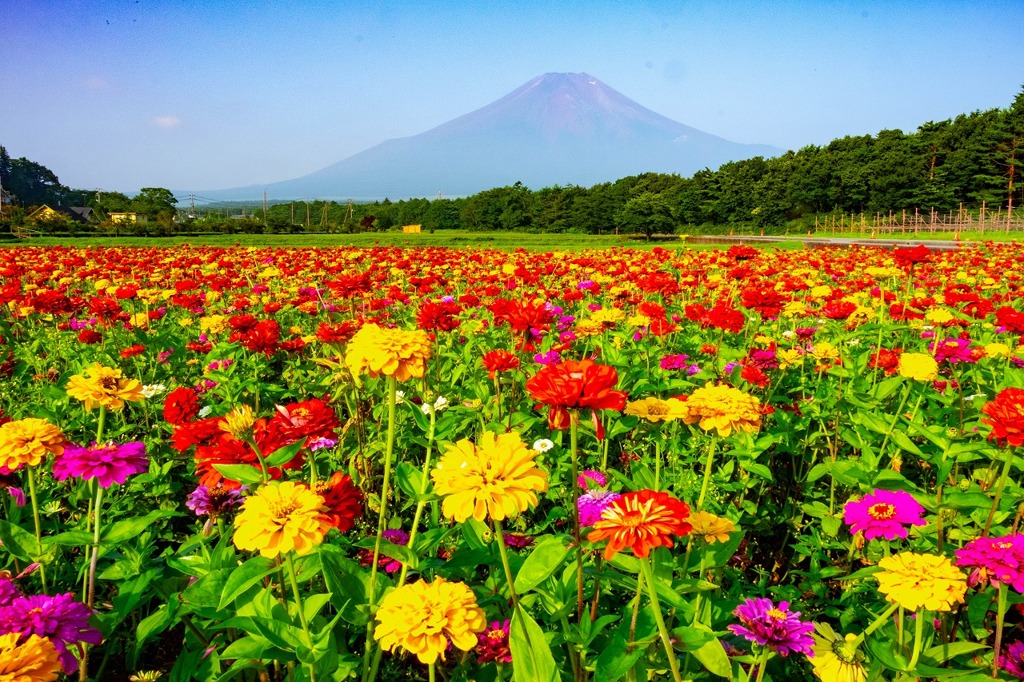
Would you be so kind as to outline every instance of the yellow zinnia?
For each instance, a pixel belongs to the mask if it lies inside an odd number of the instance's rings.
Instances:
[[[62,669],[60,659],[53,643],[47,638],[32,634],[22,643],[18,643],[22,635],[19,631],[0,635],[0,682],[51,682],[57,679],[58,674]]]
[[[938,372],[938,365],[934,358],[929,354],[917,353],[905,353],[900,356],[898,368],[901,376],[918,381],[933,381],[937,378]]]
[[[904,552],[881,559],[877,564],[882,570],[874,575],[880,583],[878,589],[892,603],[896,603],[908,610],[915,611],[921,607],[933,611],[950,611],[953,603],[963,603],[967,586],[965,574],[945,556]]]
[[[686,521],[692,526],[689,535],[701,537],[710,544],[716,542],[727,542],[730,534],[736,530],[735,525],[731,520],[703,511],[692,512]]]
[[[985,344],[984,349],[986,357],[995,358],[1005,358],[1010,356],[1011,351],[1008,345],[997,342]]]
[[[729,436],[734,430],[749,433],[757,433],[761,424],[761,407],[758,398],[727,385],[714,385],[709,381],[705,386],[694,391],[684,403],[686,414],[683,420],[689,424],[698,423],[703,430],[717,430],[718,434],[724,437]]]
[[[0,465],[12,471],[24,466],[38,466],[47,453],[56,455],[62,453],[67,441],[60,429],[43,419],[35,418],[26,418],[6,423],[0,426]]]
[[[430,341],[426,333],[420,330],[411,331],[383,328],[371,323],[363,326],[349,341],[345,358],[345,362],[356,379],[364,372],[375,378],[382,374],[400,381],[423,377],[427,361],[431,355]]]
[[[515,516],[538,502],[536,492],[548,491],[547,474],[536,466],[534,460],[538,453],[528,448],[517,433],[496,434],[484,431],[477,446],[466,438],[449,447],[432,473],[435,493],[444,497],[442,508],[444,515],[461,523],[471,516],[480,521],[487,519],[501,520]]]
[[[664,400],[654,397],[650,397],[627,403],[624,414],[638,416],[652,422],[671,421],[684,418],[686,414],[685,403],[675,398]]]
[[[138,401],[143,400],[142,385],[138,380],[122,378],[121,369],[105,367],[99,363],[95,363],[85,371],[85,375],[72,375],[66,388],[68,395],[84,402],[87,411],[99,406],[114,410],[120,410],[124,405],[124,401]]]
[[[815,676],[825,682],[864,682],[867,677],[863,664],[864,656],[854,644],[858,636],[849,633],[842,640],[829,624],[814,623],[815,632],[812,636],[815,642],[813,649],[813,657],[809,658]]]
[[[241,440],[249,438],[252,434],[252,429],[255,423],[256,419],[252,408],[247,405],[242,405],[236,407],[224,417],[224,421],[219,424],[220,429]]]
[[[373,635],[385,650],[392,651],[399,646],[416,655],[421,663],[434,664],[438,658],[444,660],[449,641],[460,650],[469,651],[477,645],[477,634],[487,626],[485,612],[477,605],[475,595],[464,583],[448,582],[439,576],[431,584],[422,580],[397,588],[385,596],[375,617],[378,623]]]
[[[233,542],[239,549],[257,551],[266,558],[273,558],[293,550],[299,555],[308,553],[321,542],[331,526],[325,512],[325,499],[302,484],[288,481],[280,483],[274,482],[260,487],[256,493],[246,499],[237,518]]]

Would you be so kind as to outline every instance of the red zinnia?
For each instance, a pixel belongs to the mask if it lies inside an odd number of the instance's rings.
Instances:
[[[688,505],[666,493],[647,489],[636,492],[630,492],[623,494],[605,509],[587,539],[592,542],[609,540],[603,555],[609,561],[617,552],[629,547],[637,557],[646,558],[652,549],[660,546],[673,547],[672,535],[683,536],[689,533],[692,527],[684,520],[689,516],[690,510]]]
[[[136,344],[118,351],[122,358],[130,358],[141,354],[145,352],[146,348],[144,345]]]
[[[568,361],[544,367],[526,383],[527,390],[535,400],[549,405],[548,423],[551,429],[564,429],[569,427],[571,418],[567,408],[590,408],[592,419],[599,439],[603,438],[604,432],[603,426],[597,417],[596,409],[610,409],[621,411],[626,405],[627,393],[613,389],[618,380],[617,371],[612,366],[599,365],[590,360]]]
[[[1021,447],[1024,443],[1024,390],[1017,388],[1006,388],[996,395],[994,399],[983,406],[982,411],[988,417],[981,420],[993,428],[988,439],[997,441],[1000,445],[1005,446]]]
[[[362,516],[362,493],[353,483],[350,476],[336,471],[330,479],[317,483],[315,492],[324,498],[327,509],[325,513],[332,527],[344,533],[354,526],[354,521]]]
[[[504,350],[495,350],[487,353],[483,356],[481,361],[484,369],[488,370],[490,379],[494,379],[496,374],[517,369],[520,367],[520,359],[514,353]]]
[[[323,400],[315,398],[309,400],[285,406],[276,406],[277,411],[272,421],[278,424],[284,438],[291,442],[301,439],[311,441],[321,438],[336,438],[335,429],[340,426],[340,422],[334,409]]]
[[[191,387],[178,387],[167,394],[164,401],[164,417],[167,422],[173,425],[180,425],[193,420],[200,410],[198,395]]]

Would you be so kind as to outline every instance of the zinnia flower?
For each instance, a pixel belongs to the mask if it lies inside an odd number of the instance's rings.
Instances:
[[[1004,647],[999,658],[999,668],[1019,678],[1024,679],[1024,641],[1017,640],[1011,643],[1008,647]]]
[[[703,388],[699,388],[689,395],[683,404],[685,409],[684,421],[689,424],[697,423],[705,431],[716,430],[720,436],[727,437],[734,431],[740,431],[748,433],[756,433],[760,428],[762,415],[759,398],[724,384],[714,385],[709,381]]]
[[[86,369],[84,375],[72,375],[66,388],[68,395],[84,402],[85,409],[89,411],[98,406],[113,410],[122,410],[125,401],[139,401],[143,399],[142,385],[138,380],[122,378],[122,373],[120,369],[106,367],[97,362]]]
[[[618,380],[617,370],[610,366],[596,364],[590,360],[568,361],[543,367],[527,381],[526,387],[532,398],[549,406],[548,421],[550,429],[567,429],[570,425],[570,416],[568,409],[589,408],[599,439],[603,438],[604,429],[597,417],[596,409],[610,409],[621,411],[626,405],[627,393],[613,389]]]
[[[9,605],[15,599],[23,596],[21,592],[11,579],[0,575],[0,608]]]
[[[609,541],[604,551],[604,557],[609,560],[618,552],[627,547],[638,557],[647,557],[652,549],[660,546],[673,547],[672,535],[685,536],[692,528],[685,520],[689,515],[689,506],[666,493],[646,489],[636,492],[624,493],[605,508],[600,519],[594,523],[594,530],[588,534],[587,539],[592,542]]]
[[[252,437],[252,430],[256,420],[253,410],[247,405],[238,405],[225,415],[219,425],[220,429],[240,440],[245,440]]]
[[[476,649],[478,663],[496,662],[501,663],[512,663],[512,658],[509,646],[510,622],[507,618],[504,622],[498,621],[491,622],[485,630],[477,635],[478,641]]]
[[[1003,584],[1011,586],[1019,593],[1024,593],[1024,535],[1018,533],[1000,538],[979,537],[956,551],[956,565],[960,567],[975,567],[968,579],[971,585],[990,582],[996,586]]]
[[[260,487],[256,493],[246,499],[235,523],[234,543],[239,549],[256,551],[269,559],[293,550],[300,555],[307,553],[322,542],[331,525],[324,511],[324,498],[312,492],[304,485],[290,481],[280,483],[274,482]]]
[[[54,644],[48,638],[31,635],[23,641],[19,633],[14,632],[0,636],[0,682],[51,682],[57,679],[58,674],[61,670],[61,663]]]
[[[1024,389],[1014,388],[1006,388],[998,393],[993,400],[985,404],[982,408],[982,413],[987,416],[981,420],[992,428],[988,440],[994,440],[1001,446],[1021,447],[1024,443]],[[0,453],[4,448],[0,443]]]
[[[47,454],[60,454],[68,442],[60,429],[43,419],[35,418],[25,418],[0,425],[0,466],[12,471],[24,466],[38,466]]]
[[[232,507],[243,503],[243,494],[246,490],[245,485],[237,488],[226,488],[219,482],[216,486],[199,485],[186,499],[186,506],[198,516],[208,516],[213,519]]]
[[[842,640],[829,624],[817,623],[813,625],[816,633],[812,636],[814,640],[813,654],[810,659],[814,674],[824,682],[865,682],[867,675],[863,666],[864,654],[852,643],[857,639],[857,635],[847,634]]]
[[[789,602],[781,601],[777,608],[769,598],[750,598],[740,605],[732,612],[740,619],[740,623],[727,626],[730,631],[762,646],[767,646],[784,658],[791,652],[802,653],[812,657],[814,641],[809,634],[814,628],[814,623],[799,621],[800,612],[789,612]]]
[[[55,458],[53,468],[54,477],[58,480],[65,480],[72,477],[76,477],[86,480],[96,479],[101,487],[108,488],[114,483],[123,484],[128,476],[148,471],[149,465],[143,442],[129,442],[121,445],[110,444],[102,445],[93,444],[85,447],[74,445],[67,447],[62,454]]]
[[[935,360],[931,355],[920,353],[903,353],[900,357],[898,363],[899,374],[904,377],[919,381],[924,381],[928,382],[933,381],[937,378],[938,372],[938,366]]]
[[[877,564],[882,570],[874,575],[879,582],[879,591],[892,603],[896,603],[908,610],[915,611],[922,607],[932,611],[949,611],[954,603],[963,603],[967,585],[964,573],[953,565],[946,556],[902,552],[882,559]]]
[[[420,330],[412,331],[384,328],[370,323],[363,326],[348,343],[345,361],[358,384],[360,374],[366,373],[373,378],[383,374],[399,381],[423,377],[427,360],[431,355],[430,341],[426,333]]]
[[[409,534],[401,529],[386,529],[382,535],[383,539],[400,546],[406,546],[409,541]],[[402,563],[398,560],[386,555],[382,550],[378,555],[378,566],[389,574],[401,569]],[[369,566],[372,564],[374,551],[372,548],[364,548],[359,551],[359,563],[363,566]]]
[[[877,490],[856,501],[849,501],[844,508],[844,522],[851,526],[851,533],[864,532],[865,539],[883,537],[888,540],[907,537],[909,525],[922,526],[927,524],[922,517],[924,509],[909,493],[902,491]]]
[[[350,476],[341,472],[335,472],[329,479],[317,483],[315,491],[319,495],[323,497],[326,509],[325,513],[331,526],[342,532],[350,530],[354,525],[355,521],[361,517],[363,511],[362,504],[363,496],[361,491],[354,485]]]
[[[688,519],[691,529],[690,534],[702,538],[709,544],[716,542],[724,543],[728,541],[730,534],[736,530],[735,525],[731,520],[717,516],[705,511],[692,512]]]
[[[481,362],[484,369],[488,370],[488,377],[493,380],[497,374],[514,370],[519,368],[521,363],[519,357],[510,351],[502,350],[494,350],[486,353],[482,358]]]
[[[477,634],[487,627],[485,613],[478,607],[474,593],[464,583],[448,582],[438,576],[431,584],[422,580],[397,588],[385,596],[375,617],[378,622],[374,635],[383,649],[391,651],[400,646],[417,657],[424,664],[435,663],[439,657],[443,662],[449,644],[463,651],[469,651],[478,644]]]
[[[517,433],[496,434],[484,431],[477,446],[467,439],[461,440],[449,448],[441,458],[437,467],[431,474],[437,495],[445,496],[442,507],[444,515],[461,523],[471,516],[480,521],[487,519],[501,520],[512,517],[536,504],[538,500],[536,493],[547,491],[547,474],[536,466],[534,460],[538,453],[528,448]]]
[[[684,418],[687,414],[684,402],[674,398],[664,400],[654,397],[650,397],[627,403],[624,410],[624,414],[638,416],[651,422],[670,421]]]
[[[21,597],[14,600],[7,606],[0,609],[0,634],[16,633],[23,637],[34,635],[48,638],[54,645],[65,673],[70,674],[78,668],[77,660],[68,647],[85,643],[95,645],[102,643],[102,633],[89,625],[90,610],[83,604],[74,600],[73,594],[66,593],[52,596],[36,595]],[[0,656],[0,666],[5,661]]]

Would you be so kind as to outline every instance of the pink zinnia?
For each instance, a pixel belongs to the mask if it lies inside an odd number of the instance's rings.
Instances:
[[[1024,641],[1014,641],[1008,647],[1004,648],[999,658],[999,668],[1019,678],[1024,679]]]
[[[475,650],[478,656],[478,663],[485,663],[489,662],[508,663],[513,662],[509,646],[510,621],[507,619],[502,622],[498,621],[491,622],[485,631],[478,634],[478,644]]]
[[[1024,535],[1018,533],[1000,538],[981,537],[976,539],[956,551],[956,565],[962,567],[975,567],[968,578],[971,585],[989,582],[996,586],[1003,584],[1011,586],[1019,593],[1024,593]]]
[[[776,607],[769,598],[750,598],[740,605],[733,612],[739,619],[741,624],[732,624],[727,627],[732,633],[743,637],[762,646],[767,646],[784,658],[792,652],[813,656],[814,641],[810,635],[814,628],[813,623],[799,620],[801,613],[789,611],[789,602],[783,601]]]
[[[940,341],[937,348],[934,343],[929,344],[929,350],[933,351],[936,362],[941,363],[944,361],[948,363],[956,363],[961,362],[970,363],[974,362],[974,358],[972,354],[970,339],[956,338],[948,338]]]
[[[102,642],[102,633],[89,625],[90,610],[83,604],[75,600],[72,594],[66,593],[53,596],[37,595],[16,598],[7,606],[0,608],[0,635],[16,632],[25,637],[33,634],[47,638],[54,644],[63,666],[65,674],[72,674],[78,667],[78,661],[69,649],[69,645],[80,649],[81,642],[99,646]]]
[[[579,517],[579,522],[581,527],[593,526],[601,517],[603,512],[616,500],[620,497],[621,494],[606,490],[594,489],[578,497],[577,502]]]
[[[908,532],[906,527],[910,525],[921,526],[926,524],[922,517],[924,509],[909,493],[902,491],[877,490],[856,501],[848,502],[844,508],[844,522],[851,526],[851,533],[864,532],[865,539],[883,537],[888,540],[907,537]]]
[[[123,484],[128,476],[147,471],[149,467],[145,452],[145,445],[141,442],[129,442],[121,445],[111,444],[101,445],[93,444],[87,447],[73,446],[65,448],[63,454],[55,458],[53,469],[54,477],[59,480],[65,480],[71,477],[77,477],[87,480],[97,479],[100,486],[104,488],[110,487],[114,483]]]

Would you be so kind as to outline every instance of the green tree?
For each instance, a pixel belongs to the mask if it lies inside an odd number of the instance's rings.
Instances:
[[[174,213],[177,200],[169,189],[155,187],[145,187],[131,200],[131,209],[151,220],[157,220],[161,212],[170,211]]]
[[[644,234],[649,242],[654,233],[671,233],[675,231],[676,221],[669,203],[662,195],[649,192],[644,192],[628,201],[616,215],[616,224],[621,230],[638,234]]]

